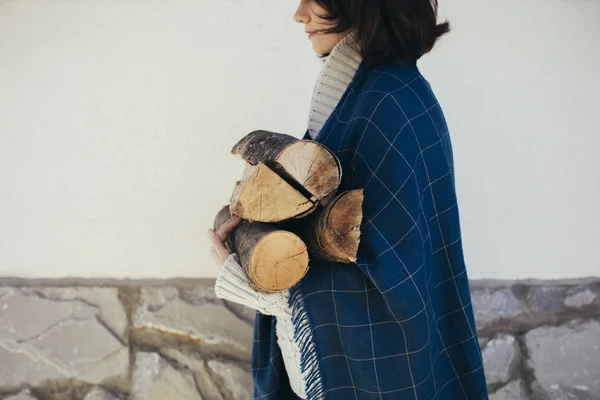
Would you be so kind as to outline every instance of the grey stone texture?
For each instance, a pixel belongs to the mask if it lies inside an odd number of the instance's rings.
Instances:
[[[0,281],[0,400],[149,400],[178,399],[241,400],[250,399],[253,393],[250,366],[254,310],[215,298],[212,280],[185,280],[169,282],[61,282],[5,282]],[[476,281],[471,282],[472,299],[491,400],[600,400],[600,280],[589,279],[580,281],[510,282]]]
[[[490,400],[524,400],[529,398],[526,395],[523,390],[523,381],[519,380],[515,380],[502,387],[493,393],[490,394]]]
[[[84,397],[84,400],[117,400],[123,396],[118,396],[111,392],[98,387],[97,387],[93,389]]]
[[[197,387],[193,373],[188,370],[179,370],[166,361],[159,355],[155,353],[140,353],[137,357],[133,380],[134,384],[132,392],[132,399],[149,400],[178,399],[203,400]]]
[[[569,295],[565,300],[565,304],[569,307],[579,307],[586,306],[592,304],[596,298],[596,293],[591,290],[587,288],[583,288],[585,289],[577,291],[574,293]]]
[[[141,292],[141,304],[134,316],[134,324],[137,329],[155,330],[188,337],[193,340],[216,343],[227,342],[242,349],[248,349],[248,345],[252,340],[252,333],[247,324],[226,308],[220,300],[216,298],[213,291],[208,291],[204,288],[197,288],[199,293],[205,293],[202,297],[189,288],[184,290],[173,287],[165,288],[143,288]]]
[[[37,400],[33,397],[32,397],[28,391],[24,391],[24,392],[16,394],[17,395],[12,395],[8,397],[6,397],[6,400]]]
[[[490,287],[485,286],[474,288],[471,293],[476,323],[478,327],[488,326],[498,322],[504,319],[508,319],[525,311],[525,306],[516,296],[513,292],[510,287]]]
[[[486,379],[489,384],[502,384],[508,382],[515,368],[518,354],[518,347],[514,337],[510,335],[502,335],[489,341],[482,350],[482,355],[486,373]]]
[[[249,372],[248,368],[242,368],[234,364],[221,362],[213,360],[208,363],[210,369],[220,376],[223,380],[225,388],[230,391],[233,399],[238,400],[244,400],[252,398],[252,378]]]
[[[128,348],[122,341],[126,323],[126,316],[117,299],[117,289],[90,289],[77,294],[78,289],[65,288],[61,294],[59,289],[13,288],[5,293],[0,302],[0,387],[11,387],[23,384],[38,385],[46,380],[77,378],[93,383],[99,383],[116,375],[124,374],[128,368]],[[120,329],[120,335],[116,334],[115,329]],[[105,316],[110,322],[103,320]],[[104,312],[102,306],[107,308]]]
[[[544,389],[551,393],[562,390],[589,393],[592,397],[600,398],[600,323],[596,321],[590,321],[584,322],[574,321],[566,325],[555,327],[541,327],[533,330],[526,334],[527,346],[530,350],[532,366],[536,373],[537,380]]]

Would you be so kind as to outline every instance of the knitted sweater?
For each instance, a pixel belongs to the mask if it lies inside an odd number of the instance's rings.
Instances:
[[[292,390],[301,398],[306,398],[306,377],[301,373],[300,364],[300,351],[301,343],[297,343],[294,339],[294,331],[289,303],[289,291],[285,291],[269,294],[258,293],[251,288],[239,262],[238,256],[234,253],[230,255],[222,267],[216,283],[215,290],[217,297],[241,304],[257,310],[262,314],[275,316],[277,320],[277,337]],[[324,65],[317,80],[313,94],[308,123],[308,133],[312,139],[316,137],[338,103],[352,80],[362,60],[359,49],[352,35],[348,35],[336,45],[329,56],[324,59]]]

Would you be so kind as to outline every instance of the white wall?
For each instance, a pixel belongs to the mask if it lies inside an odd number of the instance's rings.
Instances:
[[[253,129],[261,128],[303,135],[312,86],[319,68],[301,28],[290,20],[296,1],[246,0],[52,0],[0,0],[0,276],[39,277],[203,277],[217,274],[208,257],[205,233],[220,205],[225,204],[243,165],[227,153],[236,140]],[[451,0],[442,4],[442,13],[454,22],[454,30],[421,65],[445,108],[453,136],[466,253],[472,278],[564,277],[600,275],[600,263],[594,252],[600,237],[600,218],[595,206],[600,203],[600,162],[594,156],[600,144],[597,126],[600,52],[596,39],[600,34],[600,3],[574,0],[484,1]]]

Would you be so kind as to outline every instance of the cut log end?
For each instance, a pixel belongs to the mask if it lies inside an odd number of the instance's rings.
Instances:
[[[255,165],[262,162],[278,174],[291,185],[307,197],[314,195],[320,200],[331,193],[335,192],[341,182],[342,170],[340,161],[336,155],[323,144],[310,140],[300,140],[289,135],[259,130],[250,133],[240,140],[232,149],[232,153],[240,156],[250,164]]]
[[[277,174],[260,161],[256,166],[247,163],[242,180],[237,182],[230,200],[230,206],[233,213],[249,221],[272,222],[279,222],[288,220],[301,215],[308,215],[316,208],[316,204],[296,190]]]
[[[319,246],[323,249],[334,259],[341,262],[355,262],[360,240],[360,229],[362,221],[362,203],[364,198],[363,189],[344,192],[334,199],[326,211],[324,228],[319,236]]]
[[[321,144],[316,142],[304,140],[295,142],[288,145],[278,156],[276,161],[280,168],[284,172],[297,182],[309,192],[320,200],[324,198],[328,195],[336,191],[341,181],[341,169],[338,158],[331,151]]]
[[[296,235],[290,232],[280,230],[269,234],[262,239],[256,246],[250,259],[248,268],[250,277],[259,289],[270,292],[274,292],[288,289],[298,282],[306,273],[308,269],[308,253],[307,248],[303,241]]]

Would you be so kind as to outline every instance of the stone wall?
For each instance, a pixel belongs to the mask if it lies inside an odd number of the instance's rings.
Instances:
[[[214,281],[143,282],[28,282],[0,280],[0,399],[83,400],[250,399],[252,382],[250,370],[253,312],[240,306],[223,302],[216,298],[212,289]],[[472,282],[473,301],[491,397],[496,400],[521,399],[600,399],[600,280],[563,282]]]

